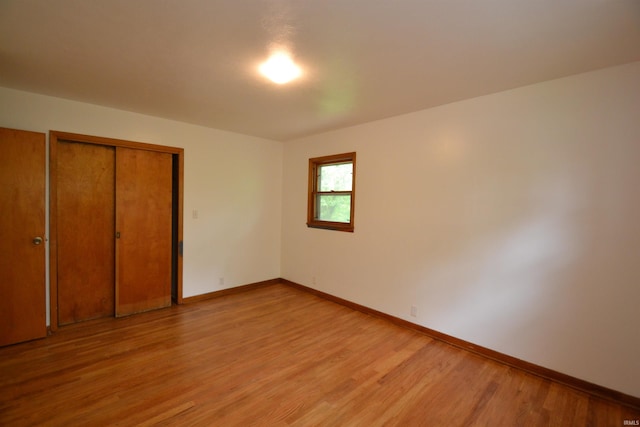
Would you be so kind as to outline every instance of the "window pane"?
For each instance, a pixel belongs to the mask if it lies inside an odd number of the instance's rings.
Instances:
[[[317,210],[317,220],[337,222],[348,223],[350,222],[351,199],[351,195],[348,194],[344,195],[317,195],[317,200],[316,204]]]
[[[351,163],[323,165],[318,168],[318,191],[352,191],[353,164]]]

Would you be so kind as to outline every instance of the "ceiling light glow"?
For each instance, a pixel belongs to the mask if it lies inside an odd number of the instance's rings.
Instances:
[[[266,77],[275,83],[280,84],[284,84],[298,77],[302,74],[302,70],[293,61],[287,53],[279,52],[274,54],[265,62],[259,67],[260,72]]]

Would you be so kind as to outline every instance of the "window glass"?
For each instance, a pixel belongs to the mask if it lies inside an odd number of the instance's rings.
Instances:
[[[318,195],[317,205],[317,219],[324,221],[332,221],[346,223],[350,222],[351,199],[351,195],[341,195]]]
[[[353,163],[345,163],[343,164],[337,164],[323,165],[319,167],[318,191],[351,191],[352,189]]]

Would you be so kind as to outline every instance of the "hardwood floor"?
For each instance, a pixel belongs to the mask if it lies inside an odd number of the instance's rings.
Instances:
[[[284,425],[361,426],[470,426],[623,426],[625,420],[640,420],[640,411],[609,402],[500,364],[417,333],[284,285],[273,285],[246,292],[118,319],[103,319],[64,327],[49,338],[0,349],[0,426],[42,425],[53,426],[153,425],[212,426]]]

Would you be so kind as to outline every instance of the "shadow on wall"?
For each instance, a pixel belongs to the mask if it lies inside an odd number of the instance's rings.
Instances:
[[[611,364],[611,354],[621,353],[627,361],[632,353],[640,357],[640,346],[627,340],[632,337],[640,294],[640,227],[637,220],[640,215],[640,191],[630,191],[630,185],[639,178],[629,159],[635,151],[616,150],[562,167],[548,168],[545,174],[515,174],[521,181],[519,185],[476,183],[474,195],[461,205],[467,206],[450,222],[463,229],[438,231],[442,236],[456,234],[446,250],[428,258],[428,265],[423,264],[417,278],[416,296],[424,314],[420,323],[436,330],[516,356],[526,354],[528,360],[543,364],[547,360],[584,371],[601,372],[619,369]]]
[[[436,329],[441,325],[452,331],[455,336],[476,336],[484,330],[491,331],[491,336],[495,338],[496,324],[500,325],[501,341],[508,342],[524,332],[540,315],[539,305],[558,294],[560,287],[567,286],[562,273],[576,261],[578,246],[574,236],[570,219],[572,200],[569,191],[557,188],[555,194],[551,195],[556,200],[528,213],[519,222],[497,230],[491,235],[485,235],[469,243],[456,254],[431,264],[421,279],[423,293],[418,299],[430,302],[428,310],[431,325]],[[434,301],[434,295],[445,296]]]

